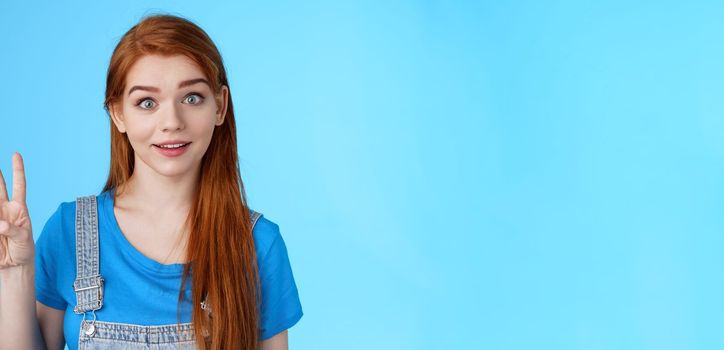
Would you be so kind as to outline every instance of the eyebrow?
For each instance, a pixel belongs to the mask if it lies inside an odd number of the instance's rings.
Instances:
[[[192,79],[180,82],[177,88],[181,88],[200,83],[204,83],[210,86],[209,82],[203,78],[195,78],[197,79]],[[130,95],[133,91],[138,90],[149,91],[159,93],[160,89],[156,87],[135,85],[129,90],[128,95]]]

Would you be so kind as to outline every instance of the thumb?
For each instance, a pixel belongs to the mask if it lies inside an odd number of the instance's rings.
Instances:
[[[22,232],[17,226],[13,225],[7,221],[3,220],[0,220],[0,234],[1,236],[5,236],[11,239],[18,239],[21,235]]]

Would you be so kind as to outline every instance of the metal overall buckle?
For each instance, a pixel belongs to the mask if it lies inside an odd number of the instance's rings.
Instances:
[[[79,303],[75,306],[74,311],[77,314],[83,314],[82,324],[84,328],[85,335],[90,337],[95,334],[96,328],[94,324],[96,320],[96,316],[95,311],[101,308],[103,304],[103,284],[104,280],[102,276],[96,275],[77,279],[74,283],[74,289]],[[88,311],[91,311],[93,316],[93,320],[89,322],[86,321],[86,315]],[[80,303],[80,300],[90,300],[90,302],[86,302]],[[82,294],[85,298],[81,297]]]

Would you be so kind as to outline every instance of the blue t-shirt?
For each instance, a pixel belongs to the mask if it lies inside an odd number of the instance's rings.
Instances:
[[[176,324],[177,320],[178,296],[184,264],[162,264],[142,254],[126,239],[119,227],[113,210],[115,197],[108,191],[97,195],[100,262],[100,272],[104,279],[104,298],[102,308],[96,312],[97,320],[144,325]],[[75,217],[76,201],[62,203],[46,223],[36,243],[36,299],[49,307],[65,311],[64,324],[64,336],[69,349],[77,349],[81,316],[72,312],[77,300],[72,286],[76,276],[75,243]],[[285,243],[276,224],[262,216],[257,222],[253,230],[262,295],[260,309],[260,339],[265,340],[296,324],[303,314]],[[181,322],[191,322],[191,281],[187,280],[180,310]]]

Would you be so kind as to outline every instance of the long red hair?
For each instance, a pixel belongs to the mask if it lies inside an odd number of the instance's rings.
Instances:
[[[184,267],[178,302],[182,303],[184,286],[191,272],[192,304],[192,320],[199,349],[256,349],[258,342],[258,328],[260,292],[250,215],[238,165],[236,129],[232,99],[229,91],[227,112],[224,123],[215,128],[209,147],[202,159],[199,181],[186,223],[189,233],[187,252],[188,263]],[[205,74],[216,95],[228,82],[221,55],[209,36],[198,26],[187,19],[170,15],[154,15],[145,17],[121,38],[112,55],[108,70],[104,106],[107,112],[122,102],[126,76],[133,64],[141,57],[148,54],[169,55],[184,55],[196,63]],[[126,134],[119,132],[111,121],[111,154],[109,175],[103,191],[117,189],[129,179],[134,169],[134,153]],[[207,294],[212,310],[212,319],[208,318],[199,305]]]

